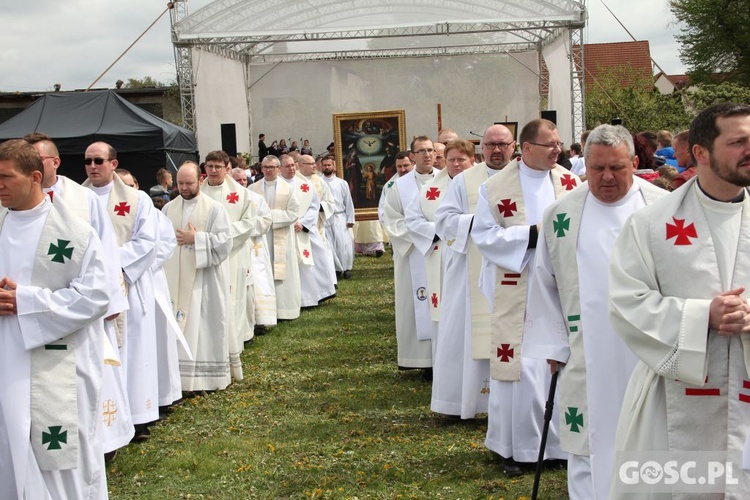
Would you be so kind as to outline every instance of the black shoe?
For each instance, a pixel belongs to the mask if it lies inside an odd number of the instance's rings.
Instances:
[[[343,272],[342,275],[344,279],[351,279],[351,271],[349,270],[347,270]]]
[[[517,477],[523,475],[524,471],[519,463],[515,462],[512,458],[503,458],[502,467],[503,472],[509,477]]]
[[[567,470],[567,460],[561,459],[548,459],[543,462],[545,470]]]
[[[115,450],[104,454],[105,462],[107,465],[111,463],[115,458],[117,454],[117,450]]]
[[[147,441],[151,435],[150,431],[146,424],[136,424],[135,427],[135,434],[131,441],[133,443],[141,443]]]
[[[337,279],[341,279],[342,277],[342,273],[341,271],[337,271],[335,272],[336,276]]]
[[[430,366],[430,368],[424,368],[422,374],[422,380],[426,382],[431,382],[433,379],[433,370]]]
[[[381,256],[385,253],[381,250],[377,250],[375,253],[375,257],[378,258],[383,257]]]
[[[254,330],[254,335],[257,336],[261,336],[267,334],[269,330],[268,330],[267,326],[263,325],[255,325]]]

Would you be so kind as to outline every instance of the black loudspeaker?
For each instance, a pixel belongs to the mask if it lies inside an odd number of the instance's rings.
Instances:
[[[544,119],[548,120],[556,124],[557,118],[557,114],[556,110],[544,110],[542,111],[541,112],[541,118]]]
[[[230,156],[237,156],[236,131],[236,127],[234,123],[229,124],[221,124],[221,138],[222,150]]]

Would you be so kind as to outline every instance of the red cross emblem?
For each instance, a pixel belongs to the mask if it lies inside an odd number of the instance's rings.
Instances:
[[[572,190],[577,186],[577,182],[576,181],[572,176],[568,174],[564,174],[561,179],[561,184],[565,187],[567,191]]]
[[[435,187],[430,187],[426,192],[426,199],[432,201],[436,200],[440,194],[439,188]]]
[[[499,211],[503,213],[503,217],[509,217],[513,216],[514,212],[517,212],[517,204],[510,199],[503,199],[500,204],[497,205]]]
[[[689,238],[698,238],[697,232],[693,223],[691,223],[687,226],[685,226],[685,219],[678,219],[673,217],[674,224],[666,223],[666,239],[668,240],[676,236],[674,243],[676,245],[693,245]]]
[[[305,249],[303,251],[303,255],[305,258],[309,258],[310,257],[310,253],[309,250]]]
[[[236,192],[232,192],[227,195],[226,199],[228,203],[232,204],[236,204],[239,200],[239,196]]]
[[[307,184],[302,184],[300,187],[301,191],[307,193],[309,190],[309,185]]]
[[[501,347],[497,349],[497,356],[501,362],[509,362],[510,359],[514,357],[514,349],[510,348],[510,344],[501,344]]]
[[[437,308],[438,304],[438,298],[436,293],[433,293],[431,297],[431,302],[433,307],[436,308]]]
[[[114,210],[118,216],[125,216],[125,214],[130,212],[130,205],[123,201],[114,207]]]

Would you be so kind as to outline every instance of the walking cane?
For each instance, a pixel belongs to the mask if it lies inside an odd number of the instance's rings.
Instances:
[[[552,416],[554,404],[554,399],[559,371],[559,364],[557,369],[552,375],[548,397],[545,408],[543,432],[541,440],[532,493],[531,500],[537,500],[539,484],[543,467],[543,462],[546,445],[547,437]]]

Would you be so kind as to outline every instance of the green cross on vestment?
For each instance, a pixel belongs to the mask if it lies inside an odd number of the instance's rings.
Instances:
[[[571,426],[571,432],[579,433],[580,431],[579,426],[583,426],[583,415],[578,413],[578,408],[574,407],[568,407],[568,411],[565,415],[565,424]]]
[[[394,181],[390,181],[388,184],[388,188],[390,189],[393,185],[396,182]]]
[[[67,431],[61,431],[63,426],[51,426],[48,428],[50,432],[42,432],[42,445],[49,443],[47,450],[57,450],[61,449],[60,443],[64,443],[67,444]]]
[[[68,248],[67,246],[71,241],[58,239],[57,242],[57,246],[51,243],[47,255],[52,255],[51,261],[61,263],[65,263],[65,257],[72,260],[72,256],[74,248],[72,247]]]
[[[553,229],[556,233],[557,238],[566,236],[566,232],[570,227],[570,218],[566,218],[567,214],[562,212],[561,214],[557,214],[557,219],[553,221]]]
[[[566,318],[568,319],[569,329],[570,333],[574,333],[579,331],[579,329],[578,325],[571,323],[576,323],[580,321],[580,315],[570,315]]]

